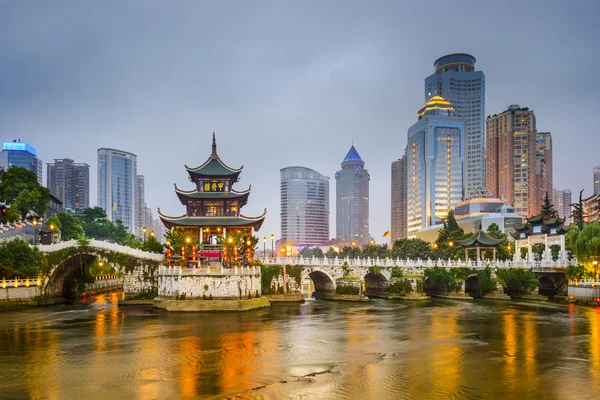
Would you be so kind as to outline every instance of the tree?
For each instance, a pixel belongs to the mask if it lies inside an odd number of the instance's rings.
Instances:
[[[4,222],[7,223],[13,223],[19,221],[21,217],[21,213],[20,212],[14,204],[13,203],[7,210],[4,216]]]
[[[349,247],[351,246],[345,246],[344,248],[340,250],[340,257],[349,258],[351,259],[356,258],[360,258],[361,252],[360,248],[355,246]]]
[[[299,253],[299,255],[305,258],[312,258],[313,256],[317,258],[323,258],[324,255],[322,249],[318,247],[315,247],[311,248],[306,247],[302,249],[301,249]]]
[[[382,259],[389,258],[390,254],[389,247],[385,244],[380,245],[372,244],[363,246],[361,253],[361,258],[370,258],[374,259],[378,258]]]
[[[12,278],[17,277],[21,278],[30,277],[36,277],[38,274],[39,268],[35,258],[33,249],[25,242],[19,239],[17,239],[3,243],[0,247],[0,274],[5,277]]]
[[[333,258],[338,257],[338,253],[333,247],[329,247],[329,248],[325,254],[326,257],[329,258]]]
[[[584,211],[584,205],[583,196],[584,188],[580,192],[579,199],[578,203],[573,203],[569,205],[572,207],[572,212],[571,216],[573,219],[573,223],[577,226],[579,230],[583,230],[586,215]]]
[[[444,219],[443,227],[439,232],[435,243],[436,247],[435,256],[444,260],[450,258],[455,260],[459,258],[462,251],[457,245],[457,241],[463,240],[467,237],[465,234],[463,229],[459,227],[454,215],[454,211],[449,211],[446,221]]]
[[[548,193],[546,191],[546,193],[541,209],[541,214],[546,217],[551,218],[553,218],[557,216],[557,212],[552,203],[550,202]]]
[[[106,214],[101,207],[94,207],[92,208],[88,208],[84,209],[79,217],[83,225],[91,223],[106,218]]]
[[[509,249],[509,245],[506,241],[498,246],[496,252],[496,256],[498,260],[509,260],[513,258],[514,254],[514,247],[510,245],[510,251]],[[492,238],[499,239],[507,239],[507,234],[501,231],[499,226],[495,223],[491,223],[486,231],[487,235]]]
[[[56,228],[60,230],[62,240],[66,241],[70,240],[75,239],[82,235],[84,231],[82,226],[79,220],[70,214],[65,212],[61,212],[46,221],[46,228],[50,226],[52,220],[54,221],[54,219],[58,220],[58,224],[54,222]]]
[[[36,174],[26,168],[20,167],[11,167],[8,171],[3,174],[0,184],[0,198],[7,203],[14,204],[24,219],[30,211],[35,212],[38,217],[43,217],[46,212],[50,198],[50,194],[49,190],[38,183]]]
[[[600,261],[600,222],[595,221],[586,223],[581,230],[572,229],[567,232],[566,237],[566,245],[572,252],[576,256],[579,263],[585,265],[591,269],[593,261]]]
[[[391,253],[392,258],[407,259],[419,259],[426,260],[434,257],[431,246],[429,243],[421,239],[401,239],[395,241],[392,248]]]
[[[142,244],[141,249],[145,251],[157,253],[162,254],[163,252],[163,245],[160,243],[158,241],[154,236],[150,236],[146,241],[146,242]]]

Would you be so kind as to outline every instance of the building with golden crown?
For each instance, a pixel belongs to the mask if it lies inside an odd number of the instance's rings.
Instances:
[[[454,108],[451,103],[440,96],[433,96],[418,112],[418,121],[409,128],[406,152],[407,184],[407,229],[409,238],[416,238],[416,232],[423,228],[442,223],[449,211],[454,209],[465,197],[465,170],[463,166],[465,150],[465,120],[456,117]]]
[[[191,180],[195,186],[193,190],[181,190],[175,184],[175,192],[181,202],[186,208],[185,214],[175,217],[165,215],[158,209],[159,217],[167,229],[189,232],[191,237],[198,238],[199,242],[206,251],[212,254],[203,254],[208,258],[220,258],[220,251],[219,238],[226,238],[229,233],[246,234],[251,237],[254,232],[259,230],[264,220],[266,213],[266,208],[262,215],[255,217],[248,217],[241,214],[240,210],[247,203],[251,187],[243,191],[238,191],[233,188],[238,179],[243,167],[237,169],[227,166],[218,156],[215,136],[213,132],[212,153],[206,161],[198,167],[192,168],[185,166]]]

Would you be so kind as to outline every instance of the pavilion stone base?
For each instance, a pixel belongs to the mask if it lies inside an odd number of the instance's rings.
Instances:
[[[177,267],[170,268],[166,267],[160,267],[158,277],[158,296],[153,303],[155,307],[173,311],[241,311],[270,306],[269,300],[261,296],[261,279],[260,270],[254,267],[225,269],[219,267],[192,269]]]
[[[270,303],[268,299],[263,296],[258,298],[237,300],[231,299],[207,300],[184,300],[164,299],[158,298],[154,300],[153,307],[172,312],[233,312],[248,311],[261,308],[270,307]]]

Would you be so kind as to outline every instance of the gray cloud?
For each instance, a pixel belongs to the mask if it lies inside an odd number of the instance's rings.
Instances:
[[[459,51],[474,53],[487,79],[486,114],[500,113],[507,103],[528,106],[536,111],[538,130],[554,132],[555,187],[590,190],[592,167],[599,164],[596,116],[598,85],[595,70],[600,60],[597,41],[599,34],[595,19],[600,7],[594,0],[569,3],[558,1],[453,2],[433,1],[411,6],[397,1],[214,2],[154,1],[89,2],[57,1],[0,2],[0,131],[3,141],[19,137],[35,146],[44,162],[67,156],[92,165],[92,200],[96,194],[96,150],[100,147],[120,148],[138,154],[139,173],[146,175],[148,205],[176,215],[183,212],[171,185],[189,186],[183,166],[203,163],[210,151],[210,134],[218,133],[219,154],[231,166],[245,165],[240,187],[252,183],[253,191],[245,214],[259,214],[265,206],[270,214],[260,234],[279,233],[279,168],[302,164],[331,177],[331,236],[335,236],[335,173],[353,140],[371,174],[371,232],[378,240],[389,227],[390,163],[402,155],[407,132],[424,100],[423,79],[433,71],[432,62],[443,54]]]

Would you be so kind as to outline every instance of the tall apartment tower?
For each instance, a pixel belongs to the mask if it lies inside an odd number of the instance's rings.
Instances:
[[[465,177],[466,181],[465,196],[485,187],[485,76],[483,72],[475,70],[476,59],[472,55],[461,53],[455,53],[438,58],[434,63],[435,72],[425,79],[425,100],[427,101],[434,96],[438,95],[452,103],[457,117],[465,120],[466,133],[465,138]]]
[[[131,153],[119,150],[104,148],[98,149],[98,206],[104,209],[108,219],[114,222],[120,219],[128,229],[130,233],[134,233],[135,225],[135,217],[136,203],[135,199],[137,168],[137,156]]]
[[[401,159],[393,162],[391,166],[391,226],[390,237],[392,245],[397,240],[407,238],[407,157],[405,153]]]
[[[516,105],[511,105],[507,110],[497,115],[488,116],[486,123],[486,182],[487,190],[494,196],[515,207],[515,212],[525,217],[529,217],[538,213],[540,205],[538,201],[539,196],[537,190],[541,189],[541,184],[538,185],[536,177],[543,175],[541,171],[537,171],[541,166],[536,155],[537,140],[536,135],[536,119],[533,111]]]
[[[3,143],[2,152],[0,155],[0,165],[6,170],[13,166],[26,168],[35,173],[39,184],[42,185],[43,163],[37,156],[37,152],[35,148],[26,143],[20,141],[20,139],[16,139],[11,142],[7,142]]]
[[[537,163],[543,163],[543,166],[539,167],[540,174],[536,174],[536,183],[539,188],[538,195],[539,193],[539,199],[538,204],[541,205],[547,193],[550,200],[552,199],[553,193],[553,159],[552,136],[550,132],[536,132],[536,139],[535,148]]]
[[[350,240],[355,241],[359,244],[365,244],[369,242],[369,186],[370,176],[367,170],[364,169],[365,163],[362,159],[353,145],[352,146],[341,164],[341,170],[337,171],[335,175],[336,183],[336,236],[338,240]]]
[[[406,154],[407,160],[407,233],[409,238],[416,238],[416,232],[423,228],[442,223],[449,211],[454,209],[459,202],[463,201],[466,184],[464,173],[464,144],[465,121],[457,117],[452,104],[439,96],[434,96],[418,111],[418,122],[409,128]]]
[[[139,237],[143,236],[142,228],[145,227],[149,230],[149,228],[146,223],[146,211],[147,205],[145,201],[145,177],[142,175],[136,175],[135,192],[135,223],[134,234]]]
[[[600,193],[600,166],[598,166],[593,169],[593,194],[595,195],[599,193]]]
[[[572,204],[571,193],[570,189],[560,190],[554,189],[552,202],[560,218],[569,219],[572,213],[571,204]]]
[[[281,236],[283,243],[300,246],[311,246],[323,244],[329,242],[329,178],[309,168],[295,166],[281,169]]]
[[[64,208],[68,211],[72,211],[89,208],[89,194],[90,190],[89,183],[89,165],[84,163],[76,163],[71,159],[66,158],[64,159],[55,159],[53,163],[47,163],[47,186],[51,193],[61,200]]]

